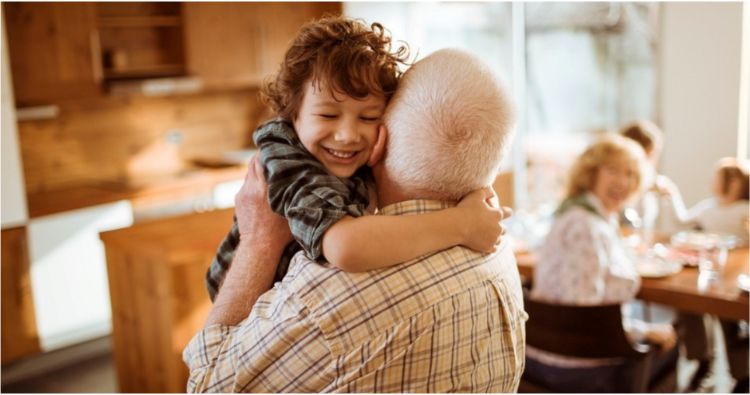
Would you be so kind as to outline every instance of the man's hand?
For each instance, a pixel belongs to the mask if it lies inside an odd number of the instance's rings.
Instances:
[[[267,195],[268,187],[263,174],[263,169],[256,155],[250,161],[244,184],[235,197],[235,210],[241,240],[261,238],[275,246],[280,244],[282,248],[292,241],[292,237],[287,220],[283,217],[273,212],[268,203]]]
[[[235,209],[240,235],[240,241],[231,266],[209,314],[206,325],[220,324],[227,325],[235,325],[247,317],[258,298],[272,287],[277,266],[285,247],[292,239],[288,224],[285,218],[274,213],[268,205],[267,196],[267,187],[261,167],[256,156],[250,163],[245,182],[235,198],[236,205]]]

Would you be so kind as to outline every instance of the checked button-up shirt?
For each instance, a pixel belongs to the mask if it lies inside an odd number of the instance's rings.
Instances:
[[[190,369],[187,391],[221,392],[512,392],[517,390],[524,363],[525,323],[526,319],[516,262],[508,242],[504,242],[494,254],[480,254],[461,247],[455,247],[387,268],[361,273],[348,273],[312,262],[301,252],[293,258],[286,277],[258,300],[248,318],[236,326],[213,325],[205,328],[190,341],[182,356]],[[407,201],[386,207],[380,213],[388,215],[410,215],[448,208],[448,203],[430,201]]]

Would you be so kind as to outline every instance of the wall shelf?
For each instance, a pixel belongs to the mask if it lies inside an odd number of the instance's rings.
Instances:
[[[181,17],[177,16],[153,16],[145,15],[143,16],[100,16],[97,21],[98,27],[103,29],[120,28],[138,28],[161,27],[176,27],[182,25]]]

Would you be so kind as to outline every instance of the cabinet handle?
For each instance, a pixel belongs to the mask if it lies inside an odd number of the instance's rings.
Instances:
[[[101,82],[103,78],[103,74],[101,56],[101,50],[99,34],[98,30],[92,30],[89,35],[90,44],[92,61],[92,68],[94,80],[98,82]]]

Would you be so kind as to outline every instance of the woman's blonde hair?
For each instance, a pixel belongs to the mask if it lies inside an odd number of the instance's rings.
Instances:
[[[616,134],[606,134],[597,140],[576,159],[569,173],[568,183],[565,198],[571,198],[592,190],[595,186],[598,169],[604,166],[614,166],[625,165],[631,170],[635,180],[634,187],[629,193],[629,200],[646,185],[652,176],[648,166],[644,151],[636,142]]]

